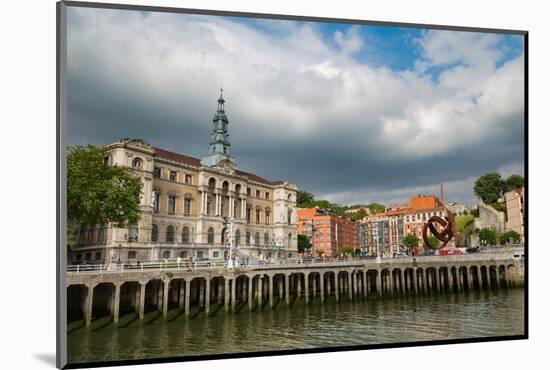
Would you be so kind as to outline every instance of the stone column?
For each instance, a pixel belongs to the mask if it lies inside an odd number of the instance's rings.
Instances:
[[[232,279],[231,290],[231,307],[232,313],[235,313],[236,303],[236,278],[234,278]]]
[[[247,296],[249,310],[251,311],[253,306],[253,282],[254,276],[249,276],[248,281],[248,298]]]
[[[351,271],[348,271],[348,292],[349,300],[352,301],[353,299],[353,290],[351,288]]]
[[[430,270],[426,269],[425,270],[425,277],[426,288],[428,292],[431,290],[430,274]]]
[[[117,324],[119,319],[120,303],[120,296],[121,284],[115,284],[114,304],[113,313],[113,320],[114,324]]]
[[[324,303],[324,273],[322,272],[319,273],[320,292],[321,303]]]
[[[271,274],[268,278],[269,286],[269,302],[270,308],[273,308],[273,291],[274,287],[273,286],[274,282],[274,278]]]
[[[304,273],[304,284],[305,292],[304,290],[306,304],[309,303],[309,273]]]
[[[290,304],[290,289],[289,284],[290,280],[290,276],[287,272],[287,274],[285,274],[285,284],[286,282],[285,289],[285,293],[286,303],[288,307]]]
[[[146,286],[147,282],[143,281],[145,282],[140,282],[140,287],[139,306],[139,318],[142,320],[144,318],[144,314],[145,298]]]
[[[230,298],[229,294],[230,292],[229,283],[229,279],[225,277],[224,278],[224,306],[225,312],[228,312],[229,310],[229,302]]]
[[[170,284],[170,280],[164,280],[163,283],[163,289],[164,287],[163,296],[163,305],[162,303],[163,309],[163,318],[166,319],[167,317],[168,309],[169,289]]]
[[[339,283],[340,283],[339,281],[340,277],[338,273],[339,272],[335,272],[335,289],[334,287],[335,293],[335,298],[338,303],[339,299],[339,288],[340,290]]]
[[[205,311],[206,315],[208,315],[210,311],[210,293],[211,283],[210,279],[206,278],[205,279]]]
[[[353,288],[355,297],[358,297],[359,288],[358,290],[359,283],[359,273],[358,271],[354,271],[354,279],[353,284],[354,284]]]
[[[188,278],[185,282],[185,313],[184,313],[186,318],[189,318],[190,312],[190,300],[191,282],[191,278]]]
[[[94,285],[89,285],[88,288],[87,296],[85,302],[85,312],[84,316],[85,316],[86,327],[90,326],[92,321],[93,307],[93,295]]]
[[[244,220],[246,219],[246,200],[244,197],[241,201],[241,219]]]
[[[381,285],[381,270],[377,270],[376,282],[376,286],[377,292],[379,296],[382,296]]]

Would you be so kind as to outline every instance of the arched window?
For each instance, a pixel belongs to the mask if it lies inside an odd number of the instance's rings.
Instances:
[[[241,192],[242,186],[239,184],[238,183],[235,187],[235,192],[236,194],[240,194]]]
[[[241,235],[240,230],[237,230],[235,234],[235,243],[236,245],[240,245],[240,239]]]
[[[152,225],[151,236],[151,241],[155,242],[158,241],[158,226],[155,224]]]
[[[249,246],[250,244],[250,233],[248,230],[245,235],[246,241],[246,245]]]
[[[189,243],[189,228],[186,226],[184,226],[182,232],[182,242],[185,243]]]
[[[214,230],[211,226],[208,230],[207,241],[209,244],[213,244],[214,242]]]
[[[269,235],[268,233],[264,233],[264,245],[267,246],[269,245]]]
[[[265,224],[270,224],[270,210],[268,207],[265,211]]]
[[[255,235],[254,244],[255,246],[259,246],[260,244],[260,236],[259,232],[256,232]]]
[[[166,242],[171,243],[175,242],[174,241],[174,227],[171,225],[169,225],[166,230]]]
[[[135,169],[141,170],[143,166],[143,161],[139,158],[135,158],[132,163],[132,167]]]

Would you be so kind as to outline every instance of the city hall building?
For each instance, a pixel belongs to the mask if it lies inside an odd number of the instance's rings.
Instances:
[[[85,261],[92,263],[137,262],[194,258],[224,259],[228,257],[230,241],[235,246],[237,255],[242,259],[275,258],[292,258],[297,252],[296,221],[296,185],[290,182],[274,181],[237,169],[235,161],[231,156],[228,129],[229,122],[224,109],[225,100],[220,93],[217,111],[214,115],[209,154],[201,159],[160,149],[143,140],[137,139],[123,139],[108,145],[109,153],[105,160],[108,164],[128,167],[135,176],[139,176],[143,184],[141,198],[141,218],[138,224],[127,228],[115,228],[108,225],[98,225],[94,227],[82,227],[76,237],[76,244],[69,258],[69,263],[79,263]]]

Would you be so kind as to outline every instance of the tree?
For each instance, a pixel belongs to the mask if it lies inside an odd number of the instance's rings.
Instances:
[[[504,192],[514,189],[523,187],[524,185],[524,177],[519,175],[514,174],[510,176],[505,180]]]
[[[298,252],[302,253],[310,250],[312,246],[312,244],[308,237],[306,235],[298,234]]]
[[[339,249],[339,254],[342,255],[354,255],[354,249],[351,247],[349,246],[345,246]]]
[[[310,203],[314,201],[314,197],[313,194],[310,193],[305,191],[299,190],[297,192],[297,200],[296,198],[297,206],[299,207],[303,207],[304,204]]]
[[[379,213],[384,212],[386,207],[384,205],[377,203],[372,203],[367,206],[370,210],[372,214],[376,214]]]
[[[520,242],[520,234],[513,230],[506,231],[508,232],[503,233],[499,236],[499,240],[501,245],[506,244],[510,242],[512,243],[516,243],[516,244]]]
[[[479,232],[479,237],[480,241],[484,244],[491,245],[496,245],[497,243],[497,235],[495,230],[490,229],[486,228],[482,228]]]
[[[105,148],[89,145],[87,147],[79,146],[69,147],[67,161],[67,204],[68,234],[72,236],[80,225],[90,225],[90,226],[111,224],[116,227],[121,227],[136,224],[140,217],[140,204],[141,180],[137,177],[132,175],[127,168],[116,166],[110,166],[104,162],[107,152]]]
[[[403,244],[406,248],[407,250],[411,250],[417,247],[418,247],[418,238],[413,234],[408,234],[404,237],[403,242]]]
[[[500,197],[505,187],[505,183],[500,174],[496,173],[490,173],[483,175],[477,179],[474,185],[474,191],[475,195],[479,197],[483,202],[487,204],[492,205],[496,203]]]

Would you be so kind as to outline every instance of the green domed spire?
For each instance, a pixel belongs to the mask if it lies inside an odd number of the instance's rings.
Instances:
[[[213,119],[213,129],[211,134],[209,155],[205,157],[201,160],[201,164],[207,166],[216,166],[221,160],[229,160],[234,162],[230,155],[230,144],[228,138],[229,136],[227,127],[229,123],[227,116],[226,116],[224,107],[225,101],[223,97],[223,89],[222,87],[218,101],[218,107]]]

